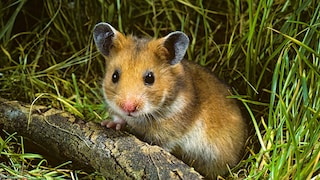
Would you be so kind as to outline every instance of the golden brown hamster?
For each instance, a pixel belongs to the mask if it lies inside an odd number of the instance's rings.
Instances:
[[[241,158],[247,136],[247,124],[235,100],[227,97],[231,95],[227,86],[203,67],[189,61],[183,60],[189,44],[189,38],[182,32],[173,32],[162,38],[156,39],[138,38],[134,36],[126,36],[107,23],[102,22],[96,25],[93,32],[95,44],[106,60],[106,73],[103,82],[103,88],[104,96],[109,108],[109,112],[112,117],[113,122],[104,121],[100,124],[107,127],[121,129],[126,123],[133,129],[134,133],[150,143],[158,145],[177,156],[208,178],[212,178],[227,173],[229,167],[235,166]]]

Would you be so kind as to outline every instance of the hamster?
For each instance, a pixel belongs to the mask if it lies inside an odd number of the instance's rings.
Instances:
[[[209,179],[213,179],[228,172],[228,167],[233,167],[240,161],[247,136],[247,124],[235,99],[228,98],[231,94],[229,88],[210,72],[201,66],[184,59],[189,43],[189,38],[182,32],[173,32],[162,38],[154,39],[138,38],[134,36],[126,36],[107,23],[101,22],[94,27],[93,37],[97,48],[106,60],[106,73],[103,82],[104,97],[113,120],[112,122],[104,121],[100,124],[109,128],[121,129],[126,124],[130,126],[135,134],[151,144],[158,145],[181,159]]]

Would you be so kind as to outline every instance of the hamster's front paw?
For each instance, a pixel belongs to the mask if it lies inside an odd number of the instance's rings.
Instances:
[[[126,124],[126,121],[121,118],[117,116],[113,116],[113,121],[108,121],[106,120],[101,122],[101,125],[106,127],[108,128],[112,128],[117,130],[121,130]]]

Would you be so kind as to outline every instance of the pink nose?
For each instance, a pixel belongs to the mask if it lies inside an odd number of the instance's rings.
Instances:
[[[121,107],[124,111],[128,113],[132,113],[136,111],[137,109],[137,104],[133,102],[127,101],[128,102],[124,102],[121,106]]]

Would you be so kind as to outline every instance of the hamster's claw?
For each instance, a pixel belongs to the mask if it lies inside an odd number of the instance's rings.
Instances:
[[[101,126],[106,126],[104,127],[111,128],[117,130],[121,130],[125,125],[126,123],[121,122],[119,123],[120,122],[108,121],[106,120],[101,122]]]

